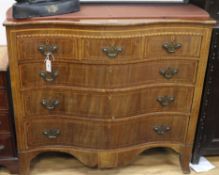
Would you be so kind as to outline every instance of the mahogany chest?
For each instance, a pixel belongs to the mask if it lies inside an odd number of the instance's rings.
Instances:
[[[146,149],[157,147],[169,147],[179,153],[183,172],[188,173],[194,136],[198,114],[211,34],[211,28],[214,21],[210,20],[208,14],[202,10],[192,5],[161,6],[145,5],[82,5],[80,12],[61,16],[40,18],[30,20],[18,21],[13,20],[9,10],[6,26],[8,41],[13,100],[16,117],[15,118],[21,171],[21,175],[29,175],[30,161],[39,154],[46,151],[59,151],[68,153],[73,155],[85,165],[91,167],[110,168],[129,164],[135,157]]]
[[[13,112],[11,98],[10,93],[11,95],[10,88],[9,79],[9,75],[7,70],[8,66],[8,59],[6,51],[6,47],[1,46],[3,47],[0,47],[1,56],[0,65],[0,165],[2,165],[9,169],[11,173],[18,173],[18,164],[17,151],[15,139],[14,125]]]

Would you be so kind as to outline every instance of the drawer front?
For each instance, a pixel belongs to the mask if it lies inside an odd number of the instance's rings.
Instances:
[[[78,55],[77,53],[79,49],[77,39],[75,38],[64,35],[59,36],[56,34],[47,34],[44,33],[40,34],[30,34],[18,35],[17,38],[18,59],[19,60],[31,60],[33,59],[41,61],[43,63],[45,58],[44,54],[48,52],[52,54],[55,58],[55,60],[66,59],[75,59],[79,56]]]
[[[183,59],[187,57],[192,57],[196,58],[200,57],[200,52],[202,40],[202,36],[200,35],[183,35],[179,33],[180,34],[174,35],[173,34],[167,35],[163,35],[161,32],[161,35],[156,35],[146,38],[146,42],[148,43],[147,48],[145,52],[145,56],[151,58],[158,59],[156,58],[167,57],[169,58],[174,57],[182,57]]]
[[[20,66],[21,79],[21,86],[24,88],[32,88],[36,87],[60,85],[67,86],[74,86],[96,88],[117,88],[140,85],[144,84],[157,83],[172,83],[176,82],[185,83],[191,83],[191,84],[195,82],[196,70],[197,65],[196,61],[187,61],[156,61],[139,63],[131,64],[116,64],[112,65],[94,64],[82,64],[60,63],[54,63],[52,73],[45,72],[45,65],[42,63],[28,64],[24,64]]]
[[[67,91],[61,92],[51,90],[49,91],[31,91],[25,92],[24,99],[25,109],[27,116],[39,115],[37,116],[46,115],[74,115],[83,117],[98,118],[114,118],[127,117],[145,113],[162,112],[182,112],[189,113],[190,111],[193,95],[193,88],[189,87],[175,87],[172,86],[168,87],[151,87],[130,91],[121,92],[113,93],[95,93],[83,91],[78,92],[74,91]]]
[[[176,87],[172,86],[168,87],[164,86],[166,87],[151,87],[140,90],[132,91],[125,93],[126,92],[122,93],[113,94],[110,99],[111,100],[112,118],[117,118],[137,115],[146,113],[165,112],[175,112],[190,113],[192,102],[194,89],[191,87],[181,87],[183,86]]]
[[[148,116],[133,120],[129,120],[117,122],[80,121],[66,120],[68,119],[62,120],[55,118],[44,120],[34,120],[28,123],[27,124],[27,134],[28,146],[31,147],[58,145],[63,145],[70,146],[68,145],[76,146],[99,149],[103,149],[123,147],[146,143],[151,142],[171,142],[169,141],[179,142],[183,143],[185,138],[185,133],[188,120],[188,117],[184,116]]]
[[[3,111],[8,110],[8,106],[9,108],[8,103],[8,98],[6,89],[4,90],[0,90],[0,111]]]
[[[12,140],[11,141],[12,137],[8,134],[0,134],[0,157],[9,157],[13,156],[13,153]]]
[[[25,92],[24,99],[24,103],[26,115],[32,117],[32,116],[51,115],[76,115],[82,117],[101,118],[105,118],[109,117],[111,112],[109,100],[107,95],[103,93],[80,92],[70,91],[51,90],[49,91],[31,91]]]
[[[9,124],[9,115],[10,114],[6,113],[1,114],[0,112],[0,132],[3,131],[10,131]]]
[[[82,41],[84,45],[84,49],[82,52],[82,59],[99,60],[114,62],[121,61],[126,61],[130,60],[143,59],[143,38],[139,37],[127,38],[106,38],[102,37],[104,38],[100,38],[94,39],[96,38],[89,39],[85,39]]]
[[[53,62],[55,63],[51,66],[53,67],[52,73],[49,73],[45,71],[45,65],[42,63],[28,64],[24,64],[20,66],[21,84],[22,88],[32,88],[38,86],[38,87],[47,86],[61,85],[68,86],[74,86],[91,87],[95,87],[97,88],[109,86],[109,83],[107,83],[106,74],[107,70],[107,66],[105,65],[80,64],[63,63],[59,63]]]

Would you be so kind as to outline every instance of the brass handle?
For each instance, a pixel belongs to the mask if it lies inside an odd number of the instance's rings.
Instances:
[[[5,148],[5,146],[4,145],[0,145],[0,151],[4,150]]]
[[[170,79],[175,75],[178,73],[178,69],[169,67],[166,69],[160,69],[160,75],[161,75],[166,79]]]
[[[158,95],[157,100],[160,104],[160,105],[164,107],[170,105],[173,101],[174,103],[175,97],[173,96],[159,96]]]
[[[156,126],[153,128],[155,132],[159,135],[163,135],[167,132],[171,130],[171,127],[169,126],[163,125],[159,125],[161,126]]]
[[[103,48],[102,51],[111,59],[116,58],[117,57],[119,53],[123,51],[123,48],[114,46],[107,48]]]
[[[51,100],[43,99],[41,102],[41,103],[43,106],[44,107],[49,110],[54,110],[59,104],[60,103],[59,100]]]
[[[58,75],[58,71],[56,70],[51,72],[41,71],[39,74],[39,75],[43,80],[47,82],[51,82],[55,80],[56,79]]]
[[[44,44],[40,45],[39,45],[38,49],[41,53],[42,54],[45,56],[49,55],[53,55],[51,54],[54,53],[58,50],[58,46],[54,45]]]
[[[43,131],[43,136],[44,134],[47,138],[51,139],[53,139],[57,138],[60,134],[61,133],[59,129],[48,129]]]
[[[181,43],[171,42],[167,42],[163,44],[163,48],[169,53],[175,53],[177,49],[181,48],[182,46],[182,44]]]

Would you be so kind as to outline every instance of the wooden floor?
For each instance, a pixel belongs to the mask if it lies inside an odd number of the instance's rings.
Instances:
[[[138,157],[132,164],[132,165],[116,169],[100,170],[96,169],[92,169],[84,167],[81,163],[72,157],[67,155],[55,153],[46,153],[39,156],[32,162],[32,168],[31,175],[182,175],[182,173],[179,165],[178,156],[175,152],[167,149],[154,149],[152,150],[146,151]],[[205,173],[201,173],[201,175],[219,175],[219,156],[217,157],[207,157],[207,159],[211,161],[217,168]],[[0,175],[9,175],[8,171],[2,167],[0,170]],[[199,174],[192,171],[191,175]]]

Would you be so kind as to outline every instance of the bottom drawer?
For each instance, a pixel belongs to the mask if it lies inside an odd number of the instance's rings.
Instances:
[[[162,115],[158,116],[149,116],[137,117],[133,119],[118,121],[105,122],[95,121],[87,121],[73,120],[55,117],[46,119],[39,119],[31,121],[27,124],[27,142],[29,147],[45,146],[54,145],[68,145],[91,148],[98,149],[109,149],[121,147],[125,147],[149,142],[178,142],[183,143],[185,138],[185,134],[189,117],[185,116],[179,116]]]
[[[9,157],[13,156],[13,151],[12,147],[13,149],[12,144],[12,139],[11,141],[12,137],[9,135],[11,134],[0,134],[0,157]]]

